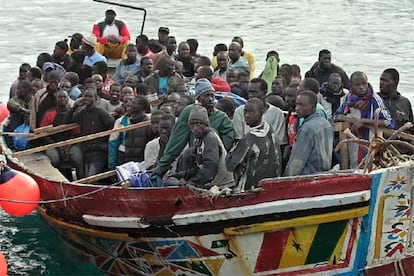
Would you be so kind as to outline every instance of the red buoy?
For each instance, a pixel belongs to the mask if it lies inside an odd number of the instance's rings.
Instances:
[[[6,104],[4,103],[0,103],[0,122],[2,122],[8,117],[10,113],[8,109]]]
[[[22,172],[14,170],[8,167],[4,167],[3,171],[1,172],[0,179],[0,198],[11,200],[38,202],[40,199],[40,191],[38,186],[34,179],[28,175]],[[0,201],[0,206],[9,214],[15,216],[24,216],[29,214],[39,205],[36,203],[19,203],[4,201]]]
[[[6,276],[7,274],[8,269],[6,260],[3,254],[2,253],[1,251],[0,254],[0,276]]]

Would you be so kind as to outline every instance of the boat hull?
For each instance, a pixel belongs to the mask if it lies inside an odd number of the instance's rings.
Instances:
[[[40,206],[39,212],[66,244],[107,274],[194,275],[239,275],[356,274],[364,270],[368,274],[374,274],[383,267],[385,271],[392,270],[397,274],[414,274],[412,251],[413,232],[411,211],[414,168],[414,162],[408,162],[396,167],[378,170],[370,174],[354,173],[349,172],[291,178],[266,179],[260,183],[257,190],[236,194],[214,196],[206,192],[184,187],[137,189],[72,183],[45,178],[42,171],[30,170],[19,160],[8,158],[10,165],[31,175],[39,184],[42,200],[59,200]]]

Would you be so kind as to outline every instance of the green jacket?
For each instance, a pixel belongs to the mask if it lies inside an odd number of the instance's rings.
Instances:
[[[194,104],[191,104],[183,109],[177,120],[163,155],[158,162],[157,166],[154,170],[155,173],[162,176],[167,172],[170,167],[170,164],[174,161],[176,157],[180,155],[188,142],[191,145],[194,140],[193,136],[190,132],[188,125],[188,120],[190,112]],[[228,151],[232,148],[234,139],[234,128],[232,123],[226,114],[216,109],[209,117],[210,127],[216,130],[226,149]]]

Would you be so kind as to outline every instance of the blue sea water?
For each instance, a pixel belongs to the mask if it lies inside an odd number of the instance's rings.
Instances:
[[[332,62],[340,66],[349,73],[358,70],[366,72],[371,83],[378,91],[379,77],[384,68],[395,67],[400,73],[399,91],[414,101],[414,86],[412,82],[414,74],[414,37],[411,33],[414,29],[414,0],[269,0],[223,1],[158,0],[138,1],[130,0],[117,2],[144,7],[148,12],[147,20],[144,31],[149,37],[155,37],[159,26],[168,26],[178,42],[190,38],[198,38],[200,45],[198,52],[210,56],[216,43],[229,43],[232,37],[236,35],[243,37],[246,49],[256,56],[257,75],[263,68],[266,52],[270,50],[278,50],[282,63],[299,64],[303,75],[317,59],[318,51],[323,48],[331,49],[332,53]],[[51,52],[56,42],[75,32],[89,33],[95,20],[103,17],[106,5],[87,0],[70,1],[64,0],[14,0],[2,2],[0,16],[0,101],[7,101],[9,87],[17,77],[19,65],[25,61],[33,65],[39,52]],[[4,254],[9,264],[9,275],[94,275],[99,273],[92,265],[82,262],[74,256],[63,246],[43,220],[36,213],[24,218],[13,218],[0,211],[0,249]],[[118,17],[125,20],[128,24],[133,37],[137,36],[143,13],[124,8],[118,8]]]

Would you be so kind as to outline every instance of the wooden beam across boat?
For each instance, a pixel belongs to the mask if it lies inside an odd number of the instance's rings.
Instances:
[[[29,141],[30,140],[33,140],[44,137],[67,131],[74,129],[79,125],[75,123],[71,123],[73,124],[65,124],[53,127],[54,126],[50,125],[43,127],[35,129],[33,133],[25,133],[5,132],[0,132],[0,135],[7,135],[13,137],[27,137]]]
[[[46,145],[33,148],[21,151],[15,152],[12,155],[12,157],[19,157],[23,155],[39,152],[49,149],[59,147],[65,146],[95,139],[107,136],[111,134],[128,131],[134,129],[142,127],[149,126],[151,121],[146,121],[140,123],[134,124],[124,127],[105,131],[71,139]]]
[[[78,183],[85,184],[92,183],[95,181],[110,177],[116,175],[116,174],[115,170],[110,170],[112,171],[109,171],[101,173],[87,177],[74,181],[74,183]]]

